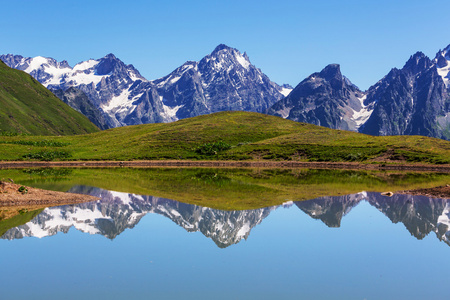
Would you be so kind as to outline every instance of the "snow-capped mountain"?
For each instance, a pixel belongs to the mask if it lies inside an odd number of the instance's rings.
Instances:
[[[238,50],[222,44],[215,48],[213,52],[198,62],[189,61],[166,76],[154,81],[158,91],[165,105],[174,108],[177,118],[185,118],[199,115],[228,110],[263,112],[290,91],[289,87],[281,87],[274,83],[264,74],[251,63],[246,53],[242,54]]]
[[[127,228],[132,228],[138,224],[142,217],[149,213],[159,214],[168,218],[189,232],[195,232],[199,231],[207,237],[212,239],[219,247],[224,248],[237,243],[243,239],[247,239],[252,228],[262,222],[276,207],[258,209],[246,211],[224,211],[182,203],[172,200],[162,198],[109,191],[96,188],[88,188],[79,186],[73,188],[69,191],[92,195],[102,198],[99,201],[81,204],[47,208],[33,220],[25,224],[7,231],[1,238],[8,239],[14,239],[33,236],[41,238],[54,235],[60,232],[67,233],[71,227],[90,234],[101,234],[112,240]]]
[[[101,128],[106,128],[139,124],[175,121],[179,119],[226,110],[238,110],[262,112],[290,92],[289,86],[278,86],[251,63],[246,53],[242,54],[237,50],[220,44],[214,51],[199,62],[187,62],[165,77],[152,81],[147,80],[131,65],[127,65],[111,53],[100,59],[91,59],[70,67],[66,61],[58,62],[52,58],[38,57],[30,58],[9,54],[0,57],[8,66],[27,72],[62,99],[72,103],[72,107],[82,112],[79,102],[83,102],[84,107],[89,106],[81,94],[77,97],[74,88],[84,93],[91,103],[90,111],[99,110],[87,116]],[[102,115],[104,120],[98,121],[98,115]]]
[[[296,121],[309,123],[336,129],[352,130],[355,131],[364,123],[373,111],[373,104],[366,102],[366,95],[350,82],[350,80],[341,74],[340,66],[336,64],[331,64],[324,68],[321,72],[312,74],[295,87],[293,91],[286,97],[275,104],[267,111],[270,114]]]
[[[25,71],[35,78],[48,89],[57,91],[60,90],[57,94],[63,98],[67,96],[64,92],[71,88],[75,88],[85,94],[90,101],[93,107],[99,110],[100,114],[105,115],[106,121],[106,127],[115,127],[123,125],[122,119],[124,118],[136,108],[131,104],[145,93],[137,89],[142,82],[146,81],[132,65],[126,65],[112,54],[109,54],[102,58],[96,60],[92,59],[79,63],[72,68],[66,61],[58,62],[51,58],[40,57],[28,58],[17,55],[7,54],[0,57],[10,67]],[[73,102],[77,103],[83,101],[76,97]],[[76,105],[71,107],[79,109]],[[95,123],[99,123],[94,120],[90,119]]]
[[[270,114],[297,121],[305,122],[332,128],[351,130],[373,135],[421,135],[446,139],[450,139],[450,45],[438,53],[433,61],[420,52],[412,56],[402,69],[393,69],[383,78],[365,92],[361,91],[340,73],[339,65],[334,64],[328,66],[318,73],[314,73],[300,83],[289,95],[272,106],[267,112]]]
[[[406,63],[402,69],[392,69],[387,75],[368,90],[366,102],[375,104],[373,112],[364,125],[360,127],[360,132],[373,135],[421,135],[446,139],[450,139],[450,102],[449,91],[445,84],[447,80],[445,52],[440,51],[433,62],[421,52],[414,54]]]

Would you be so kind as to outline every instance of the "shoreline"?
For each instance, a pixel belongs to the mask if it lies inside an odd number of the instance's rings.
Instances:
[[[368,164],[353,162],[312,162],[290,161],[230,161],[208,160],[201,161],[189,160],[141,160],[137,161],[0,161],[0,169],[15,168],[50,167],[83,167],[92,168],[115,167],[170,167],[181,167],[230,168],[300,168],[323,169],[337,169],[360,170],[375,170],[416,171],[429,171],[450,173],[450,165],[408,164],[403,163],[395,164],[384,163]]]
[[[0,181],[0,221],[6,220],[23,213],[24,212],[55,206],[77,204],[99,200],[99,198],[94,196],[46,190],[21,185],[10,182]],[[19,191],[21,188],[25,188],[24,192]]]

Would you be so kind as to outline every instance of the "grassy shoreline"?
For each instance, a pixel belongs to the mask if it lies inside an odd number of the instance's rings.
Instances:
[[[213,161],[212,165],[217,165],[217,161],[230,162],[243,162],[240,164],[288,163],[292,164],[315,163],[344,163],[351,168],[353,163],[384,166],[399,165],[450,165],[450,141],[420,136],[370,136],[348,131],[336,130],[304,123],[295,122],[272,116],[262,114],[245,112],[222,112],[182,120],[171,123],[147,124],[116,128],[90,134],[70,136],[0,136],[0,161],[59,161],[63,162],[78,161],[86,162],[97,161],[115,162],[154,161],[173,161],[194,162]]]
[[[213,168],[266,168],[270,169],[285,168],[333,169],[354,170],[376,170],[415,171],[426,171],[450,173],[450,164],[439,165],[418,163],[369,163],[347,162],[314,162],[292,161],[255,161],[207,160],[145,160],[123,161],[99,161],[94,160],[90,161],[0,161],[0,169],[9,168],[51,167],[71,167],[75,168],[84,167],[96,168],[115,167],[138,167],[157,168],[162,167],[169,168],[173,167],[178,168],[190,168],[194,167]]]

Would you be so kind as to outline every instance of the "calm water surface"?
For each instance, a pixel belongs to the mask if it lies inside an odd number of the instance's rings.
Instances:
[[[289,202],[281,206],[244,211],[222,211],[155,197],[115,192],[86,186],[74,186],[70,190],[98,196],[102,199],[92,203],[48,208],[28,223],[7,231],[0,241],[0,259],[3,271],[0,277],[1,299],[447,299],[450,279],[450,200],[400,195],[385,197],[377,193],[361,193],[338,197],[326,197],[300,202]]]

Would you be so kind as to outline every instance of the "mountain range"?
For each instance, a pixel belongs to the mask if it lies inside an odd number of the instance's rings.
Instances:
[[[38,57],[30,58],[9,54],[0,57],[8,66],[27,72],[71,106],[84,114],[101,129],[129,125],[175,121],[181,119],[221,111],[236,110],[266,113],[301,122],[305,122],[336,129],[350,130],[373,135],[422,135],[450,140],[450,45],[438,52],[432,60],[419,51],[413,55],[401,69],[394,68],[384,77],[366,91],[362,91],[343,75],[338,64],[327,65],[322,71],[310,75],[293,89],[289,85],[277,85],[251,63],[248,55],[228,46],[221,44],[199,61],[188,61],[168,75],[156,80],[147,80],[131,65],[127,65],[111,53],[100,59],[91,59],[70,67],[66,61],[59,62],[51,58]]]
[[[153,213],[166,217],[189,232],[200,232],[212,240],[219,248],[225,248],[249,237],[251,230],[265,219],[272,211],[277,210],[278,206],[250,210],[234,211],[220,210],[183,203],[168,199],[109,191],[97,188],[82,186],[75,186],[69,191],[97,196],[102,199],[95,202],[47,208],[40,214],[28,223],[8,230],[1,238],[6,239],[18,239],[31,236],[38,237],[52,236],[60,232],[66,233],[73,227],[83,232],[102,235],[112,240],[127,229],[135,227],[146,214]],[[435,199],[422,196],[418,196],[395,194],[391,197],[383,196],[379,193],[369,192],[362,192],[350,195],[322,197],[310,200],[284,203],[283,207],[297,207],[312,218],[320,220],[328,227],[340,227],[342,218],[361,202],[366,201],[386,216],[394,223],[402,223],[411,234],[418,239],[422,239],[432,232],[436,233],[437,238],[450,246],[450,202],[445,199]]]
[[[247,55],[225,45],[219,45],[214,51],[198,62],[188,61],[168,75],[153,81],[147,80],[131,65],[127,65],[111,53],[98,60],[91,59],[70,67],[66,61],[59,62],[51,58],[40,57],[28,58],[12,54],[0,56],[8,66],[27,72],[64,101],[80,112],[85,113],[88,118],[101,129],[130,125],[175,121],[179,119],[228,110],[239,110],[257,112],[263,112],[289,92],[291,88],[277,85],[251,63]]]

